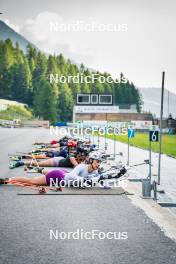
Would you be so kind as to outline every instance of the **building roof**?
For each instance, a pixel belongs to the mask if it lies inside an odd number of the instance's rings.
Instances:
[[[16,101],[3,99],[0,99],[0,105],[19,105],[24,106],[28,104],[21,103]]]

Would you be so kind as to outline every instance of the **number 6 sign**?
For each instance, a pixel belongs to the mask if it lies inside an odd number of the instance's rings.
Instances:
[[[158,142],[158,131],[149,131],[149,138],[150,142]]]

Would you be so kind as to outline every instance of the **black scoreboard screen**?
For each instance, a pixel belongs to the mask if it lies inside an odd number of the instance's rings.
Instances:
[[[113,101],[112,94],[77,94],[77,100],[76,104],[79,105],[112,105],[113,103]]]

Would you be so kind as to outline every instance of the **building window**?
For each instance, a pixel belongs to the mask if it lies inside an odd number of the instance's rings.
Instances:
[[[77,97],[77,104],[83,104],[81,105],[90,104],[90,95],[88,94],[78,94]]]
[[[91,97],[91,104],[98,104],[98,95],[94,94],[92,94]]]
[[[99,95],[99,104],[110,105],[112,105],[112,95]]]

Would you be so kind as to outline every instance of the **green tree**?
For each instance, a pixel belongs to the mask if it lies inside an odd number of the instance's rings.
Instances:
[[[49,83],[49,73],[58,74],[58,76],[65,75],[66,77],[70,75],[75,76],[78,74],[85,76],[89,76],[93,73],[96,73],[103,77],[107,78],[110,74],[106,72],[104,73],[92,71],[87,68],[82,64],[79,66],[64,58],[65,57],[61,54],[57,56],[53,55],[46,56],[45,54],[38,50],[30,44],[27,47],[27,54],[23,53],[18,44],[14,48],[10,39],[4,41],[0,41],[0,97],[6,99],[11,99],[26,103],[34,107],[35,114],[41,117],[47,118],[49,116],[50,121],[56,119],[58,114],[61,120],[67,121],[72,119],[73,106],[76,99],[76,93],[113,93],[115,100],[115,104],[136,104],[138,112],[141,112],[142,99],[139,91],[131,82],[124,83],[124,76],[122,72],[120,75],[120,83],[115,82],[111,83],[95,81],[95,83],[75,83],[71,80],[70,83],[63,84]],[[47,109],[44,105],[48,105],[49,112],[45,109]]]
[[[66,82],[62,84],[60,84],[59,90],[58,107],[58,111],[59,117],[61,121],[71,121],[72,119],[72,113],[73,109],[74,101],[71,89],[69,87]]]
[[[26,57],[28,61],[31,73],[33,73],[34,70],[36,66],[37,62],[37,50],[30,44],[28,44],[27,47],[27,52]]]
[[[38,84],[39,84],[41,79],[44,78],[46,78],[46,80],[48,76],[46,75],[47,69],[47,59],[45,55],[40,52],[38,52],[37,55],[36,62],[36,66],[33,72],[32,77],[32,79],[33,91],[35,95],[36,90],[37,92]]]
[[[31,103],[31,89],[30,91],[31,76],[29,67],[27,62],[25,59],[24,63],[16,63],[12,68],[12,83],[11,87],[12,91],[12,98],[17,101],[26,103],[30,105]]]
[[[41,118],[52,121],[56,121],[57,119],[56,103],[56,99],[52,88],[50,84],[47,80],[43,78],[43,79],[40,80],[38,84],[38,88],[34,97],[34,111],[35,115]]]
[[[12,81],[11,76],[11,68],[13,65],[15,61],[14,54],[14,49],[12,43],[10,39],[8,39],[3,42],[1,40],[0,45],[0,97],[6,99],[12,99],[11,86]]]

